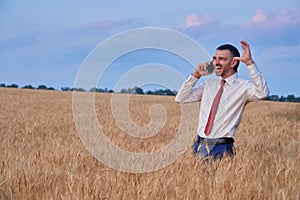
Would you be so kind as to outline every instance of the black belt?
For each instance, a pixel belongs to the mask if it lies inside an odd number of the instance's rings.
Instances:
[[[229,137],[225,137],[214,139],[207,138],[203,138],[198,135],[197,139],[201,144],[204,143],[209,144],[207,145],[223,144],[232,144],[234,143],[234,139]]]

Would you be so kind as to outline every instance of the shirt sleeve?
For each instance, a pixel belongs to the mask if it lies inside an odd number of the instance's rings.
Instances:
[[[263,75],[259,70],[256,64],[255,63],[249,66],[248,67],[248,71],[252,81],[248,83],[247,91],[248,99],[249,101],[253,101],[261,99],[267,98],[269,94],[269,90],[265,79]]]
[[[200,86],[195,88],[193,87],[195,86],[199,79],[194,77],[195,76],[190,75],[188,79],[183,83],[177,94],[175,98],[175,102],[180,103],[188,103],[193,102],[200,101],[203,93],[203,88],[204,88],[203,84],[200,84]]]

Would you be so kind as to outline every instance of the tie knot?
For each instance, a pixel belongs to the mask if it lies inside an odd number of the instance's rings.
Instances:
[[[222,79],[221,82],[222,87],[226,82],[226,80]]]

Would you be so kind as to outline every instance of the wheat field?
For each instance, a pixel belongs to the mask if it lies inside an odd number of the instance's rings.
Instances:
[[[105,165],[90,154],[83,144],[76,130],[72,112],[72,92],[0,88],[0,106],[1,110],[0,121],[1,153],[0,158],[0,199],[129,199],[300,199],[300,104],[263,101],[250,103],[246,107],[241,124],[237,131],[235,145],[237,153],[234,159],[226,158],[220,161],[210,162],[204,162],[194,156],[190,146],[187,151],[174,162],[164,168],[149,172],[141,173],[133,173],[116,170]],[[162,129],[152,137],[146,138],[138,138],[127,135],[116,123],[111,111],[111,100],[112,94],[97,93],[95,107],[99,123],[109,139],[117,146],[131,152],[149,152],[161,148],[170,142],[179,128],[180,116],[180,106],[174,102],[174,97],[140,95],[130,95],[129,112],[133,121],[140,126],[145,126],[150,121],[149,110],[154,103],[162,106],[166,113],[166,120]],[[191,117],[188,132],[196,132],[198,110],[191,107]],[[120,94],[116,94],[120,99],[125,97]],[[193,144],[191,139],[189,146]]]

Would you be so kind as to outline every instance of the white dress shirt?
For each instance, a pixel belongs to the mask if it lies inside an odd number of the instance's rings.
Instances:
[[[236,130],[241,120],[245,105],[249,102],[261,99],[268,97],[269,91],[265,80],[262,74],[258,69],[255,63],[247,67],[252,81],[244,80],[238,77],[238,74],[236,73],[226,79],[226,82],[223,89],[223,92],[215,118],[211,133],[211,134],[207,136],[203,133],[206,125],[213,100],[221,85],[221,79],[210,79],[206,80],[197,87],[194,87],[199,79],[198,79],[191,75],[189,77],[183,84],[175,97],[175,101],[179,103],[187,103],[201,101],[201,104],[199,116],[199,122],[197,132],[200,137],[207,138],[211,138],[230,137],[234,138]]]

